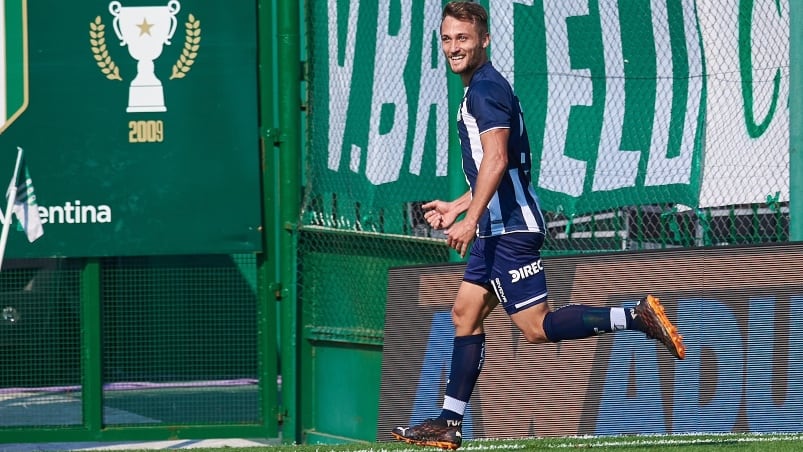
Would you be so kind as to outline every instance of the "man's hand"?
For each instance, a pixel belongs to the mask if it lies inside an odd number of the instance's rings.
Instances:
[[[465,257],[466,252],[471,242],[476,236],[477,223],[469,220],[470,219],[465,219],[454,224],[454,226],[446,230],[447,238],[447,245],[458,253],[461,257]]]
[[[454,222],[457,217],[462,211],[456,208],[455,207],[454,203],[439,200],[435,200],[422,205],[422,207],[425,211],[424,218],[433,229],[440,230],[450,227]]]
[[[468,217],[459,222],[456,222],[457,217],[467,210],[471,202],[471,193],[468,191],[458,198],[451,202],[446,202],[439,200],[435,200],[422,205],[422,207],[425,211],[424,218],[432,228],[437,230],[446,229],[447,240],[447,245],[458,252],[463,258],[469,245],[476,235],[476,231],[477,223],[475,219]]]

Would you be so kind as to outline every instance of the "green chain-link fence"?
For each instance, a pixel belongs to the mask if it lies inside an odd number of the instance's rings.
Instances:
[[[257,425],[264,419],[260,406],[257,341],[256,257],[245,255],[160,256],[133,258],[108,258],[100,260],[98,280],[84,275],[84,259],[55,259],[13,260],[6,262],[0,277],[1,294],[0,343],[5,354],[0,377],[0,434],[8,427],[34,429],[79,426],[85,422],[87,385],[95,365],[100,373],[99,411],[105,428],[129,426],[202,425]],[[89,329],[101,343],[89,344],[84,340]],[[97,289],[98,298],[87,295],[87,284]],[[87,304],[99,303],[99,307],[87,310]],[[97,312],[97,318],[91,318],[87,312]],[[97,349],[103,356],[92,355]]]
[[[785,103],[789,90],[789,8],[786,2],[561,2],[524,0],[516,2],[489,2],[492,42],[491,59],[513,84],[524,106],[535,161],[534,180],[550,223],[549,251],[572,252],[770,242],[788,239],[789,157],[789,118]],[[463,176],[452,174],[449,159],[460,158],[454,148],[448,152],[455,99],[439,47],[440,2],[351,2],[311,2],[311,58],[312,73],[308,186],[303,223],[329,229],[388,233],[416,237],[436,237],[420,219],[419,201],[449,197],[449,179]]]
[[[490,11],[491,61],[510,80],[521,101],[533,152],[533,180],[549,223],[545,254],[583,253],[776,242],[789,240],[789,114],[786,103],[789,92],[789,2],[700,1],[650,2],[518,0],[513,2],[481,1]],[[453,121],[463,92],[457,77],[449,74],[440,47],[441,1],[357,1],[333,0],[308,3],[309,87],[308,140],[299,252],[300,296],[305,309],[304,325],[314,348],[311,360],[328,350],[330,342],[374,344],[380,352],[388,267],[455,260],[443,244],[443,235],[424,224],[420,205],[430,199],[453,199],[465,189]]]

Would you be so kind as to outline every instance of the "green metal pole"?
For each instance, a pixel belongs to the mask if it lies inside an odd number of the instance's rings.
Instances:
[[[790,127],[790,177],[790,195],[789,212],[790,216],[789,237],[790,241],[803,241],[803,129],[803,87],[803,2],[797,1],[790,1],[790,78],[789,101]]]
[[[278,372],[277,300],[279,296],[278,252],[279,248],[279,221],[276,196],[278,160],[275,145],[275,126],[274,101],[276,93],[274,75],[274,0],[258,0],[258,8],[259,88],[260,92],[259,105],[261,140],[261,160],[263,210],[262,227],[263,239],[262,252],[257,255],[258,285],[257,289],[258,309],[258,368],[260,391],[260,408],[266,437],[278,437],[278,424],[280,417],[278,402],[277,376]]]
[[[80,274],[81,340],[82,382],[82,398],[83,422],[91,437],[98,437],[103,426],[102,352],[102,337],[101,330],[102,326],[100,276],[100,264],[98,258],[92,258],[87,260]]]
[[[281,354],[282,398],[285,415],[282,428],[284,441],[301,443],[300,435],[299,358],[298,351],[300,347],[299,322],[300,310],[297,303],[296,282],[296,254],[297,232],[301,201],[300,196],[302,188],[300,174],[301,139],[300,134],[301,103],[300,99],[301,66],[299,22],[301,5],[295,0],[278,0],[277,6],[278,106],[279,128],[279,180],[280,218],[283,230],[280,238],[281,312]]]

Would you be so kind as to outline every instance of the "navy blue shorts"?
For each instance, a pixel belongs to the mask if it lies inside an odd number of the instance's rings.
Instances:
[[[541,261],[540,250],[544,240],[544,235],[540,233],[524,232],[520,233],[511,233],[492,237],[475,239],[471,249],[463,279],[468,282],[474,283],[493,290],[506,312],[510,315],[547,300],[546,275]]]

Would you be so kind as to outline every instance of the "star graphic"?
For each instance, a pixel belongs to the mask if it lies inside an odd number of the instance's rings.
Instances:
[[[150,30],[153,25],[147,22],[147,18],[143,18],[143,19],[142,23],[136,26],[140,28],[140,32],[139,36],[141,36],[147,33],[149,36],[151,35]]]

